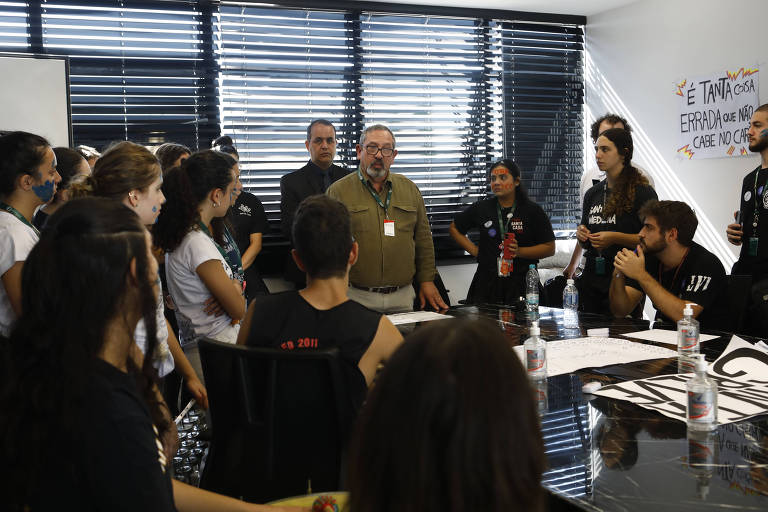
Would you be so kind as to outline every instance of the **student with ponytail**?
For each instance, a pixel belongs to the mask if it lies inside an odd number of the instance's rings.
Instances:
[[[193,154],[178,167],[171,169],[166,175],[163,190],[167,200],[153,229],[155,245],[166,252],[166,274],[170,293],[176,306],[176,315],[179,326],[179,338],[186,354],[201,379],[202,375],[197,342],[202,336],[235,344],[239,330],[239,322],[245,314],[245,300],[243,294],[243,283],[237,279],[224,251],[225,216],[235,199],[237,178],[235,161],[225,153],[209,150]],[[208,314],[214,309],[217,314]]]
[[[150,226],[154,224],[165,200],[161,189],[163,181],[161,169],[158,161],[152,153],[141,145],[126,141],[114,144],[97,161],[92,175],[73,185],[71,194],[76,197],[91,195],[107,198],[123,204],[136,213],[143,225]],[[158,299],[156,303],[156,319],[158,344],[153,356],[153,361],[160,377],[164,377],[175,368],[184,380],[186,386],[192,395],[203,407],[208,408],[207,392],[183,352],[177,339],[165,320],[162,293],[158,284]],[[141,319],[135,334],[136,342],[142,353],[146,353],[147,332]]]

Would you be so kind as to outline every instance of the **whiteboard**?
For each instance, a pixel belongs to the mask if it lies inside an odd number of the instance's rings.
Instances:
[[[71,147],[72,142],[71,117],[69,90],[69,63],[67,57],[58,56],[12,54],[0,53],[0,125],[1,131],[26,131],[45,137],[54,147],[61,146]]]

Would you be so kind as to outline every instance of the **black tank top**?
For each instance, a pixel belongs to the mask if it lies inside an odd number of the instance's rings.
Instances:
[[[382,314],[371,310],[351,299],[329,310],[319,310],[310,305],[296,290],[280,293],[256,298],[254,301],[252,322],[247,344],[256,347],[270,347],[283,349],[288,351],[326,349],[335,347],[339,349],[350,398],[353,418],[362,403],[368,390],[365,380],[357,365],[375,337]]]

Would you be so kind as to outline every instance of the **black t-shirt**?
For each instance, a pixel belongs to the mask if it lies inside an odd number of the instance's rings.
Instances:
[[[632,210],[606,219],[602,214],[604,206],[611,196],[611,189],[607,188],[607,182],[604,180],[589,189],[585,196],[581,221],[592,233],[607,231],[635,234],[639,233],[642,226],[642,222],[638,215],[639,210],[646,201],[658,198],[654,189],[648,185],[638,185],[635,190],[635,197]],[[585,254],[586,258],[584,274],[598,279],[606,290],[610,282],[615,255],[622,247],[615,244],[602,250],[600,253],[587,242]],[[601,276],[596,276],[595,267],[595,259],[600,255],[605,259],[605,273]]]
[[[484,272],[497,273],[497,259],[501,252],[499,248],[502,240],[502,228],[499,224],[499,219],[497,207],[498,202],[495,197],[483,199],[471,205],[455,217],[454,223],[458,231],[465,235],[469,230],[475,229],[479,230],[478,253],[478,272]],[[506,232],[514,232],[519,247],[528,247],[550,242],[555,239],[549,218],[539,205],[531,201],[521,201],[513,208],[502,208],[502,220],[507,226]],[[513,263],[513,273],[523,275],[527,272],[529,264],[537,264],[539,260],[520,258],[516,258]]]
[[[744,274],[753,276],[753,280],[756,281],[768,278],[768,169],[762,169],[758,167],[744,178],[741,192],[740,209],[742,216],[743,235],[739,258],[734,268],[734,274]],[[749,238],[756,235],[759,241],[757,256],[749,256]],[[757,212],[758,225],[756,230],[753,226],[755,219],[755,212]],[[757,185],[755,185],[755,176],[757,172]]]
[[[250,245],[250,235],[254,233],[267,233],[269,229],[267,217],[261,201],[253,194],[243,191],[229,212],[230,219],[234,228],[234,238],[242,256]],[[246,293],[248,300],[252,300],[256,295],[268,293],[258,271],[255,261],[244,273],[244,278],[247,284]]]
[[[268,230],[268,223],[266,214],[263,206],[260,200],[254,195],[244,190],[238,197],[236,202],[230,210],[231,221],[235,230],[234,237],[242,255],[245,252],[250,244],[250,235],[254,233],[266,233]]]
[[[668,291],[675,296],[686,301],[697,304],[704,309],[697,318],[702,328],[717,329],[725,325],[728,309],[723,302],[726,279],[724,267],[716,256],[698,244],[694,242],[685,258],[679,267],[664,270],[659,261],[654,255],[646,255],[646,271]],[[642,292],[642,288],[637,281],[628,278],[625,284]],[[656,320],[674,324],[672,320],[664,315],[657,309]]]
[[[317,310],[301,296],[298,291],[288,291],[280,293],[256,298],[247,345],[254,346],[279,348],[287,351],[338,348],[347,382],[350,402],[347,416],[353,418],[365,398],[367,387],[364,377],[357,365],[375,337],[382,314],[371,310],[354,301],[350,300],[328,310]]]
[[[84,409],[80,417],[79,437],[72,444],[62,442],[61,450],[52,450],[50,456],[50,472],[44,476],[36,502],[30,505],[32,510],[131,511],[175,511],[170,474],[171,467],[164,454],[146,405],[139,395],[133,377],[99,359],[95,361],[95,372],[89,387],[90,394],[83,402]]]

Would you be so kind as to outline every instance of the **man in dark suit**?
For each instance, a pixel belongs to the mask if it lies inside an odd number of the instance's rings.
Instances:
[[[336,130],[330,121],[319,119],[311,122],[307,129],[307,138],[305,144],[310,154],[310,160],[305,166],[298,170],[283,176],[280,183],[281,195],[281,230],[290,243],[292,249],[291,231],[295,212],[300,202],[307,197],[318,194],[323,194],[331,184],[347,174],[347,170],[332,163],[336,152]],[[304,272],[300,271],[290,256],[290,250],[286,263],[284,276],[286,280],[295,284],[298,290],[306,285],[306,278]]]

